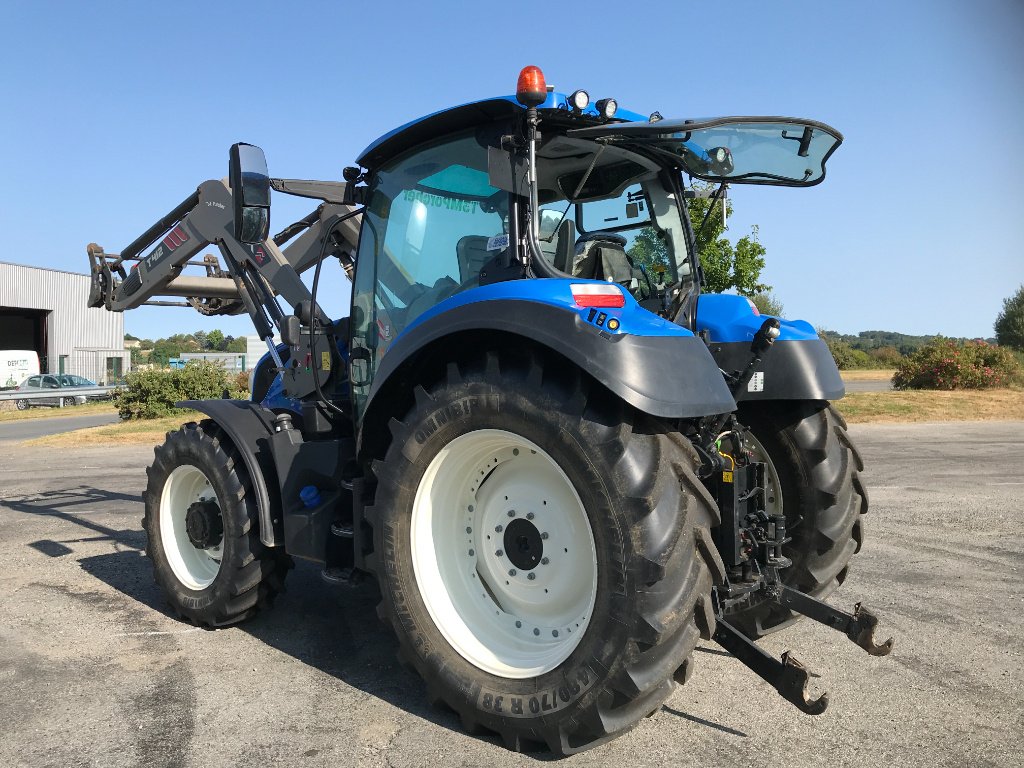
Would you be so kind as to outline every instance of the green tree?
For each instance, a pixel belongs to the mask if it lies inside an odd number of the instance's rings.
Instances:
[[[640,230],[629,251],[630,256],[637,267],[643,266],[650,274],[667,269],[669,264],[668,248],[664,240],[653,226],[647,226]]]
[[[230,336],[226,336],[223,350],[225,351],[235,353],[247,353],[247,342],[245,337],[234,338]]]
[[[758,309],[761,314],[766,315],[771,315],[777,317],[782,317],[784,312],[784,306],[773,293],[769,291],[765,291],[754,294],[750,298]]]
[[[223,344],[225,340],[224,334],[218,329],[214,329],[205,335],[205,348],[213,350],[219,350],[223,349]]]
[[[771,287],[760,282],[761,273],[764,268],[766,250],[758,239],[758,227],[753,226],[750,234],[742,237],[733,245],[723,234],[725,230],[722,201],[716,201],[708,216],[712,202],[710,198],[694,198],[686,201],[696,235],[698,252],[704,276],[703,291],[718,293],[733,289],[742,295],[751,296],[770,291]],[[732,215],[733,209],[731,201],[726,201],[727,215]],[[703,189],[712,189],[711,185],[703,185]],[[695,185],[698,190],[702,185]]]
[[[1000,346],[1007,346],[1024,352],[1024,284],[1013,295],[1004,300],[1002,311],[998,314],[994,326],[997,341]]]
[[[182,350],[181,344],[168,339],[159,339],[154,344],[151,354],[150,359],[153,363],[161,366],[166,365],[171,358],[179,358]]]

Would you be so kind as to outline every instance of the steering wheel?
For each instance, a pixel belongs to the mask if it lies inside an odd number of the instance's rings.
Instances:
[[[575,244],[577,247],[582,243],[593,241],[608,241],[624,247],[627,241],[626,237],[618,233],[599,230],[582,235],[578,237]]]

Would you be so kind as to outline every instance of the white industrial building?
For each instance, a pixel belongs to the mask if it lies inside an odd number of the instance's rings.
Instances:
[[[4,262],[0,262],[0,349],[34,350],[39,358],[41,372],[68,373],[85,377],[101,384],[111,383],[130,369],[130,352],[124,348],[124,327],[123,314],[86,306],[91,278],[82,274]]]

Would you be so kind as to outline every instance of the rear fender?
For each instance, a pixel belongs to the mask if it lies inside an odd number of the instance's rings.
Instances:
[[[687,330],[644,310],[625,290],[623,308],[587,308],[576,305],[569,285],[592,281],[565,279],[534,279],[503,282],[465,291],[442,302],[419,317],[399,335],[384,353],[367,397],[363,421],[374,410],[376,398],[394,376],[427,347],[467,331],[499,333],[523,338],[523,343],[538,344],[566,358],[638,410],[663,419],[692,418],[734,411],[736,405],[716,364],[703,341]]]
[[[224,430],[241,455],[249,474],[257,506],[260,526],[260,541],[269,548],[284,544],[280,489],[269,439],[273,432],[274,412],[249,401],[221,399],[217,400],[186,401],[175,403],[179,407],[193,409],[206,414]]]
[[[762,375],[751,380],[747,390],[741,397],[745,400],[836,400],[845,396],[845,387],[827,344],[819,338],[814,328],[806,320],[780,320],[780,336],[764,359],[759,369]],[[751,359],[750,343],[767,317],[759,314],[750,300],[741,296],[718,294],[703,294],[698,299],[696,317],[698,331],[708,334],[711,353],[722,370],[730,372],[744,369]]]

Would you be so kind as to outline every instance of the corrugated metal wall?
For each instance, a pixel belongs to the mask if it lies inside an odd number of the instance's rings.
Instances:
[[[129,369],[130,354],[123,349],[124,325],[123,314],[87,307],[90,279],[85,275],[0,262],[0,307],[50,310],[47,320],[47,368],[54,373],[58,370],[60,356],[67,356],[65,371],[97,380],[105,376],[106,357],[122,356],[124,372]],[[72,364],[84,366],[88,360],[89,371],[68,370]]]

